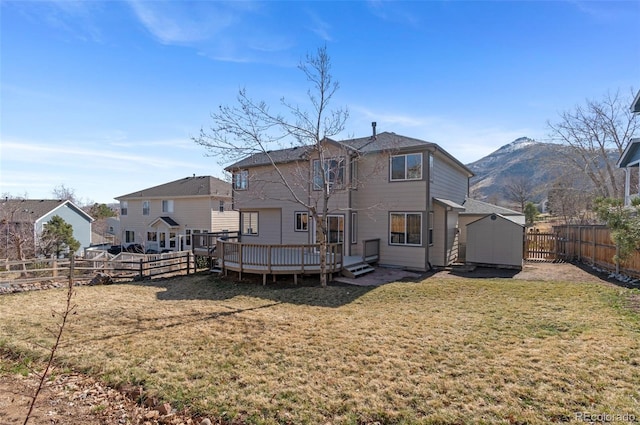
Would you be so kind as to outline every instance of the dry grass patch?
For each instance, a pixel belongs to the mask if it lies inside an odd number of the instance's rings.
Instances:
[[[635,414],[640,420],[640,320],[623,305],[633,292],[596,284],[520,281],[505,279],[427,279],[419,283],[395,283],[376,288],[342,286],[318,287],[266,286],[226,282],[207,275],[155,282],[97,287],[78,287],[75,300],[79,310],[68,329],[60,357],[65,364],[97,375],[108,382],[141,384],[151,393],[196,412],[231,422],[270,424],[281,423],[520,423],[577,422],[576,412]],[[38,352],[33,343],[49,343],[45,328],[54,324],[49,312],[63,304],[63,291],[53,290],[0,297],[0,346],[22,352]]]

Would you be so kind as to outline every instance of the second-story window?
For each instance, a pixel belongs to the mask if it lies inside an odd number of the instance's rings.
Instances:
[[[325,159],[322,169],[324,170],[324,178],[326,183],[330,189],[334,187],[342,187],[344,183],[345,166],[343,158],[334,158],[330,159]],[[313,190],[321,190],[323,185],[322,172],[320,165],[320,160],[313,160]]]
[[[415,154],[395,155],[390,157],[390,177],[391,181],[414,180],[422,180],[422,153],[417,153]]]
[[[240,170],[233,173],[233,189],[238,190],[246,190],[248,187],[248,170]]]
[[[224,200],[220,200],[219,203],[219,212],[224,212]]]
[[[146,216],[150,215],[150,201],[143,201],[142,204],[142,213],[145,217]]]
[[[120,206],[120,215],[122,216],[126,216],[128,213],[128,201],[121,201]]]
[[[173,213],[174,211],[174,201],[172,200],[163,200],[162,203],[162,212],[165,213]]]

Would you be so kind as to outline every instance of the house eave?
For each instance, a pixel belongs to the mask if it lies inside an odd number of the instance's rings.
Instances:
[[[634,113],[640,113],[640,90],[639,90],[631,106],[631,112]]]

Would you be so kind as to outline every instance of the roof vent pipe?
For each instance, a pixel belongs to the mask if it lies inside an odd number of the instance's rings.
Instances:
[[[371,123],[372,127],[372,137],[375,138],[376,136],[376,127],[377,123],[375,122],[373,122]]]

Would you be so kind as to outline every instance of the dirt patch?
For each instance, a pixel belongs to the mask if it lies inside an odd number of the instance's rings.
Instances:
[[[577,282],[590,282],[611,283],[616,281],[608,278],[608,274],[598,272],[587,266],[568,263],[534,262],[527,262],[522,270],[493,268],[485,267],[478,267],[471,269],[453,267],[438,271],[432,276],[440,278],[457,278],[461,277],[472,278],[509,278],[523,280],[554,281]]]
[[[200,420],[194,419],[180,412],[168,411],[167,406],[147,406],[139,404],[124,392],[105,386],[94,379],[80,374],[60,374],[46,383],[39,396],[29,424],[45,424],[84,425],[89,424],[114,425],[118,424],[153,425],[160,424],[183,425],[200,424]],[[0,423],[8,425],[23,424],[34,392],[38,384],[38,379],[32,374],[25,376],[18,374],[0,376]]]

